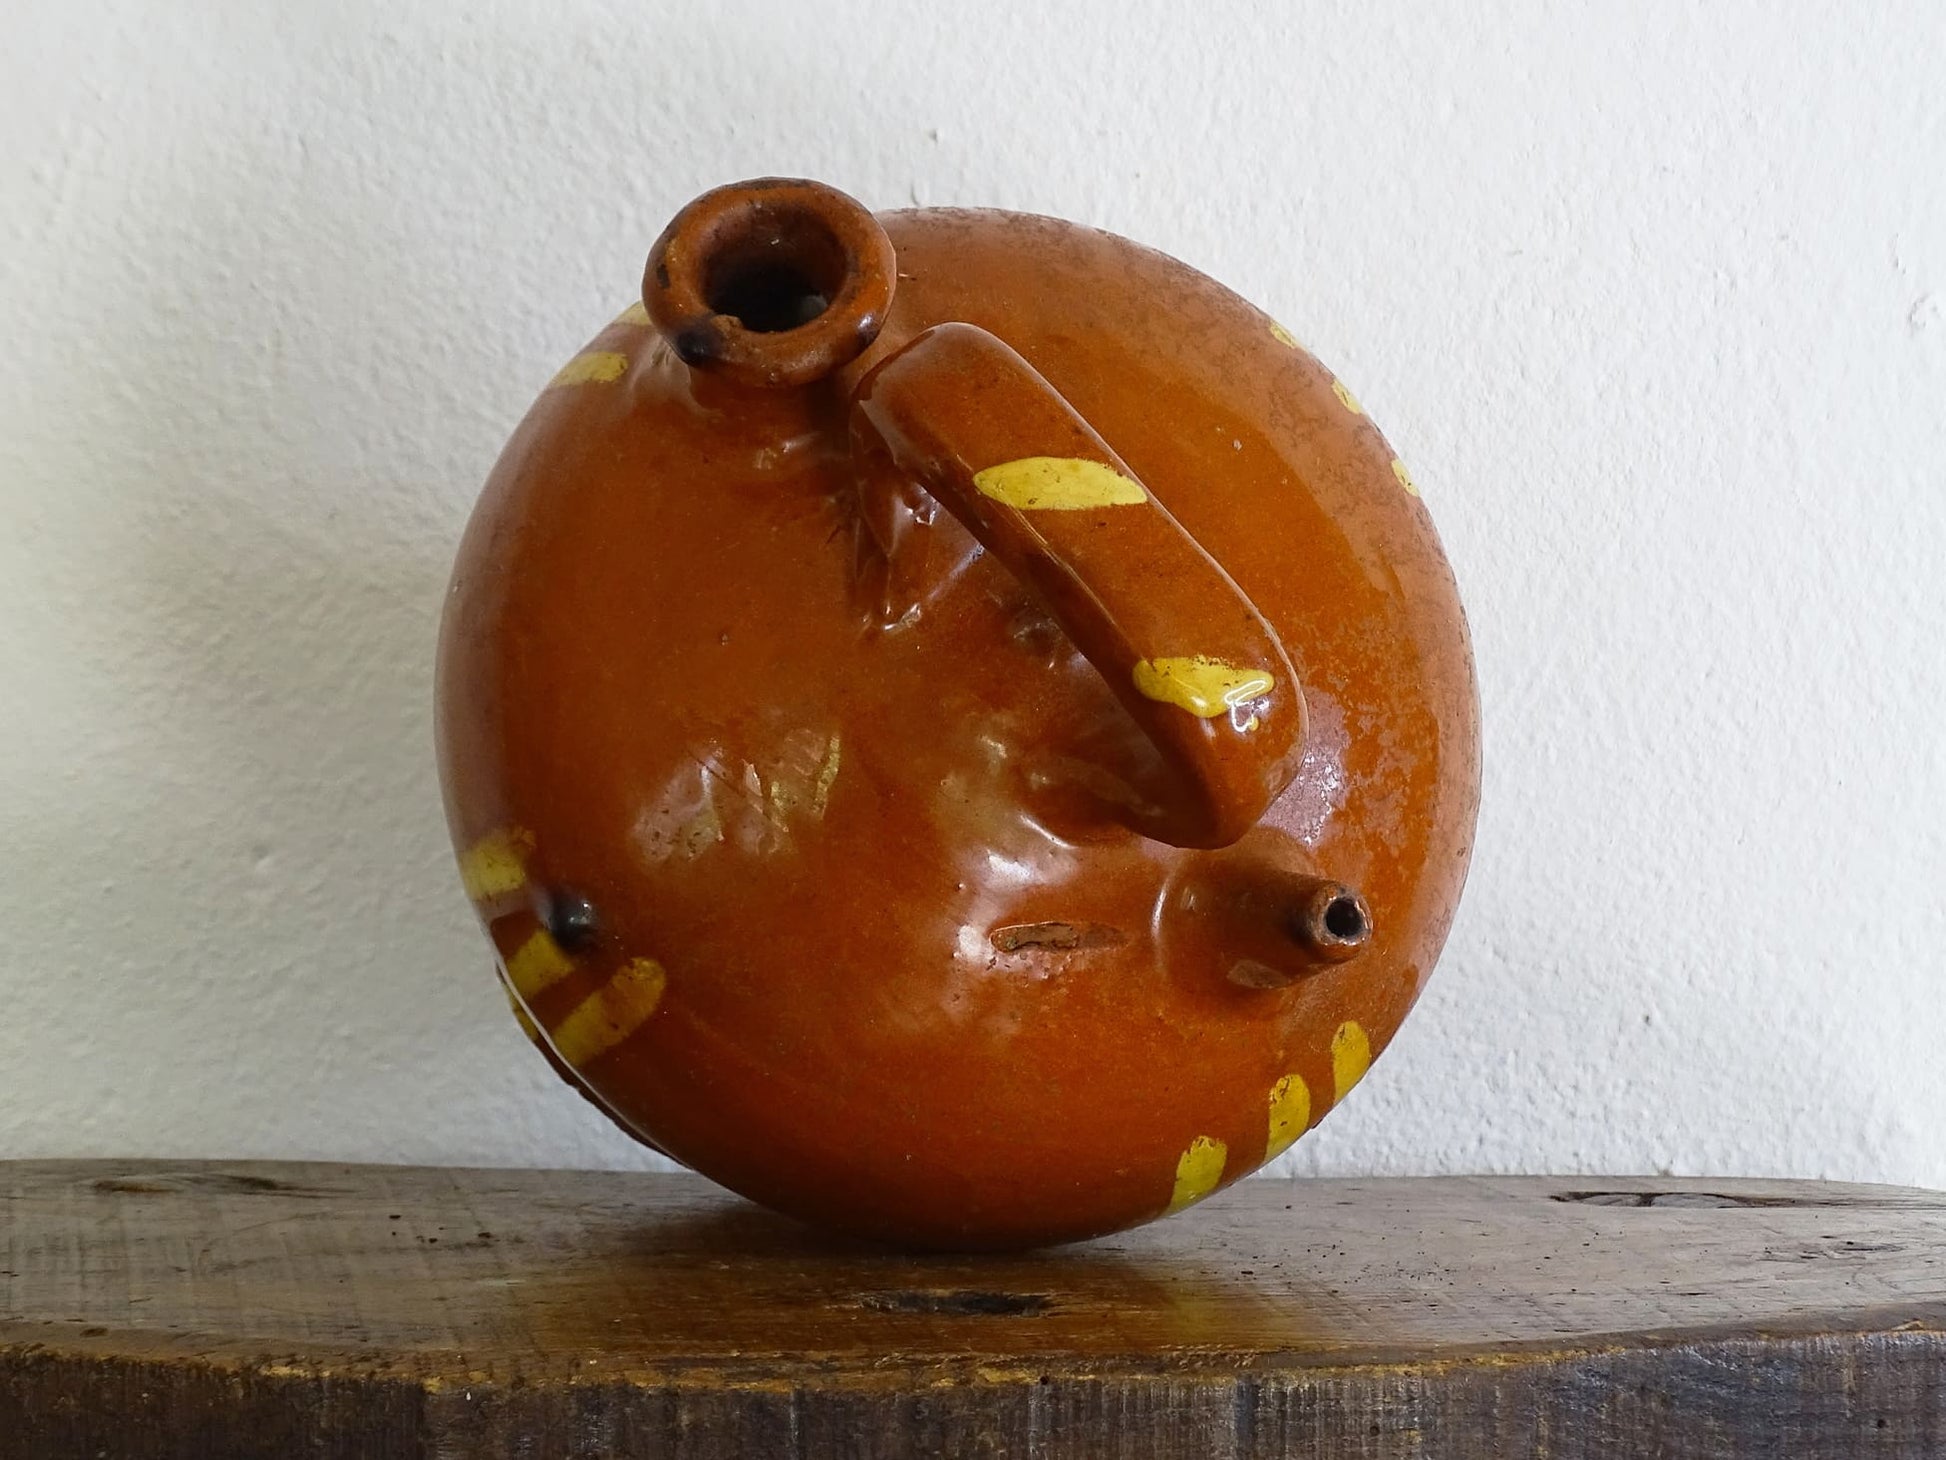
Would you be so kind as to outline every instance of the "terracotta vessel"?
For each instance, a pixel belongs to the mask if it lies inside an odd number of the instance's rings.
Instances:
[[[553,379],[493,470],[459,553],[440,644],[438,735],[447,805],[466,886],[492,938],[517,1015],[555,1067],[639,1139],[758,1201],[833,1227],[922,1247],[1015,1247],[1102,1234],[1182,1208],[1273,1158],[1341,1100],[1396,1030],[1435,962],[1463,882],[1477,801],[1477,711],[1468,643],[1452,577],[1409,475],[1347,390],[1262,312],[1182,264],[1118,238],[1043,217],[936,209],[878,214],[816,183],[765,179],[708,193],[678,214],[651,251],[642,294]]]

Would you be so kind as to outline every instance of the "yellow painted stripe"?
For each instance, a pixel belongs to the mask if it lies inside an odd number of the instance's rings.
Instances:
[[[532,999],[573,971],[575,965],[545,929],[533,933],[505,962],[508,980],[523,999]]]
[[[1407,493],[1415,497],[1421,495],[1409,470],[1401,460],[1395,458],[1391,463],[1392,472],[1399,483]]]
[[[1345,409],[1354,415],[1364,415],[1362,406],[1350,390],[1341,381],[1334,379],[1332,383],[1333,392]]]
[[[469,898],[477,903],[518,891],[526,882],[525,857],[533,848],[533,835],[521,829],[513,828],[490,834],[473,845],[460,858],[462,881]]]
[[[1143,487],[1104,464],[1092,460],[1041,456],[1024,458],[985,468],[974,475],[975,488],[986,497],[1022,510],[1083,510],[1120,505],[1136,505],[1148,500]]]
[[[1311,1103],[1308,1086],[1299,1073],[1290,1073],[1276,1082],[1269,1094],[1268,1136],[1265,1161],[1273,1159],[1289,1148],[1309,1128]]]
[[[1174,704],[1202,718],[1214,718],[1243,703],[1267,694],[1275,687],[1275,677],[1265,670],[1236,666],[1204,656],[1162,657],[1137,662],[1132,673],[1136,689],[1148,699]]]
[[[1291,332],[1279,323],[1272,321],[1269,327],[1269,331],[1273,338],[1283,345],[1293,349],[1300,348],[1299,342]]]
[[[1331,1042],[1331,1052],[1336,1100],[1342,1100],[1367,1071],[1371,1062],[1371,1052],[1368,1036],[1359,1023],[1348,1020],[1338,1028]]]
[[[653,1014],[663,995],[667,980],[662,966],[651,958],[635,958],[605,985],[574,1008],[552,1031],[552,1042],[557,1054],[568,1064],[579,1068],[628,1038]]]
[[[542,1040],[541,1033],[524,1006],[511,988],[505,988],[510,1006],[519,1026],[526,1037],[538,1046]]]
[[[1177,1162],[1173,1191],[1168,1210],[1172,1214],[1210,1195],[1222,1178],[1227,1158],[1227,1147],[1223,1141],[1208,1136],[1197,1136]]]
[[[618,325],[647,326],[651,321],[643,301],[637,300],[629,305],[612,323]]]
[[[549,383],[549,389],[588,383],[610,383],[620,378],[627,368],[628,360],[624,354],[604,351],[590,351],[578,355],[560,370]]]

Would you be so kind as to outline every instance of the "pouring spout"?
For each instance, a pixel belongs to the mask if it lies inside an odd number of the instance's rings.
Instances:
[[[1282,989],[1331,965],[1355,959],[1369,947],[1374,937],[1374,918],[1363,894],[1348,885],[1328,879],[1302,876],[1247,881],[1235,891],[1230,906],[1246,926],[1261,926],[1261,934],[1250,937],[1228,970],[1228,981],[1247,989]]]
[[[1308,883],[1293,904],[1287,921],[1290,932],[1300,945],[1324,962],[1343,962],[1361,953],[1372,935],[1372,915],[1363,897],[1354,889],[1339,883],[1320,879]]]

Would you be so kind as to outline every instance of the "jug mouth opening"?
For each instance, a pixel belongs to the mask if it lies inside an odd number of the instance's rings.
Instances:
[[[824,314],[845,283],[846,261],[841,243],[813,217],[791,218],[776,229],[758,229],[719,244],[705,263],[704,299],[715,314],[733,319],[746,331],[763,334],[788,332],[809,325]]]
[[[803,386],[849,363],[875,340],[891,304],[897,266],[892,245],[870,212],[845,194],[820,184],[790,179],[764,179],[712,190],[684,208],[657,239],[644,272],[643,300],[651,319],[685,364],[750,386],[779,387]]]

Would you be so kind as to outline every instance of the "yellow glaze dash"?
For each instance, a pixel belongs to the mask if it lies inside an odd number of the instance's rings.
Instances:
[[[1236,706],[1268,694],[1275,686],[1275,677],[1265,670],[1236,666],[1204,656],[1161,657],[1139,661],[1133,668],[1133,681],[1138,691],[1151,700],[1173,704],[1203,718],[1215,718]]]
[[[476,902],[486,901],[519,890],[526,881],[525,857],[533,848],[533,838],[529,832],[516,828],[493,833],[479,840],[460,857],[460,865],[463,884],[469,898]]]
[[[646,326],[651,322],[643,301],[637,300],[629,305],[612,323],[618,325]]]
[[[1367,1071],[1372,1060],[1368,1036],[1360,1024],[1354,1021],[1348,1021],[1340,1025],[1331,1042],[1331,1054],[1335,1089],[1334,1100],[1342,1100]]]
[[[1405,491],[1416,498],[1420,495],[1419,491],[1410,472],[1401,459],[1395,458],[1391,464],[1393,474]]]
[[[509,1003],[518,1025],[529,1041],[539,1045],[542,1040],[541,1033],[522,1003],[510,986],[506,990]]]
[[[1168,1211],[1173,1213],[1201,1200],[1214,1190],[1222,1178],[1227,1158],[1227,1147],[1223,1141],[1208,1136],[1197,1136],[1178,1160],[1173,1191]]]
[[[1148,499],[1142,486],[1101,463],[1086,458],[1028,457],[985,468],[974,475],[975,488],[984,496],[1021,510],[1083,510],[1111,506],[1140,504]]]
[[[560,370],[550,382],[549,389],[589,383],[610,383],[620,378],[627,368],[629,359],[622,353],[605,351],[589,351],[578,355]]]
[[[1299,1074],[1291,1073],[1278,1080],[1269,1093],[1268,1136],[1265,1161],[1272,1160],[1284,1152],[1308,1129],[1310,1122],[1310,1094],[1307,1084]]]
[[[569,1065],[579,1068],[627,1039],[653,1014],[663,995],[667,980],[663,967],[651,958],[635,958],[605,985],[574,1008],[552,1031],[552,1043],[557,1054]]]
[[[1361,404],[1349,389],[1341,381],[1334,379],[1332,383],[1333,392],[1346,410],[1354,415],[1364,415]]]
[[[574,970],[574,963],[545,929],[533,933],[505,962],[507,977],[513,988],[523,999],[532,999]]]
[[[1298,340],[1291,332],[1279,323],[1271,321],[1269,333],[1280,343],[1290,348],[1300,348]]]

